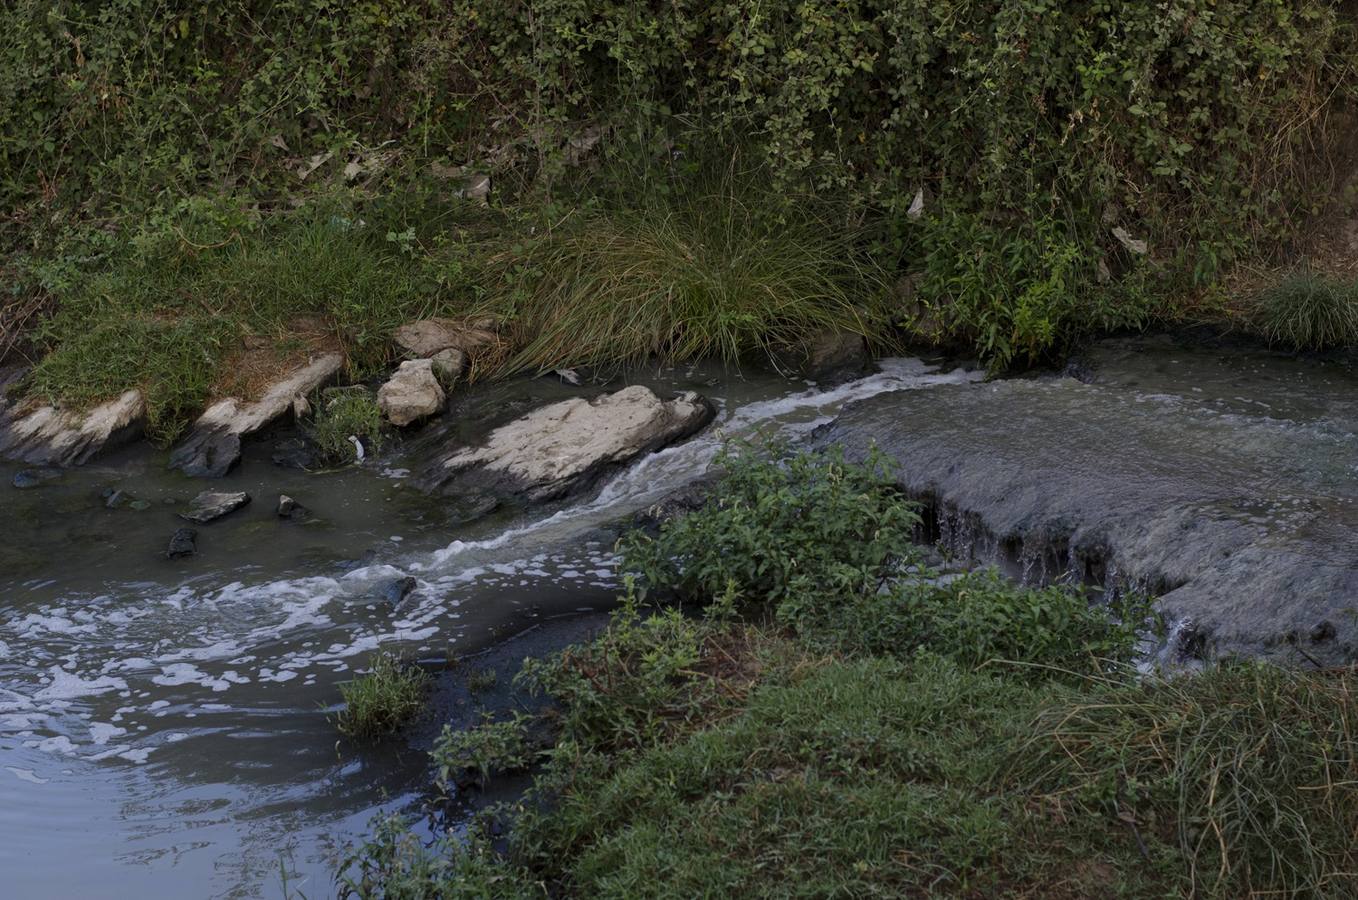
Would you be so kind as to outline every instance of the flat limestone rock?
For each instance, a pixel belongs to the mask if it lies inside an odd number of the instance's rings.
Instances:
[[[82,465],[103,451],[133,439],[141,434],[145,422],[146,406],[141,392],[134,389],[125,392],[119,397],[82,412],[46,405],[24,412],[10,408],[0,399],[0,457],[35,465],[65,467]]]
[[[377,401],[382,413],[394,426],[403,427],[440,412],[447,397],[434,372],[432,360],[426,359],[405,361],[386,383],[378,390]]]
[[[170,466],[194,477],[219,477],[229,471],[240,458],[242,437],[257,431],[292,409],[296,397],[307,395],[333,378],[343,365],[343,356],[329,352],[273,383],[258,400],[248,403],[231,397],[217,402],[207,409],[195,424],[190,434],[171,454]]]
[[[590,400],[576,398],[546,405],[494,430],[480,446],[459,449],[435,463],[425,480],[426,485],[450,493],[518,498],[534,503],[557,498],[587,486],[599,473],[696,433],[713,418],[713,409],[707,401],[690,391],[666,402],[643,386],[634,386]]]
[[[1358,360],[1310,360],[1266,352],[1144,339],[1105,342],[1090,352],[1083,378],[1020,379],[884,394],[848,407],[815,437],[823,445],[840,444],[854,458],[874,445],[897,462],[897,478],[908,492],[927,500],[936,512],[942,540],[957,557],[1010,564],[1036,582],[1066,577],[1150,592],[1171,624],[1171,654],[1264,656],[1303,666],[1345,663],[1358,654],[1358,476]]]
[[[494,343],[497,339],[494,320],[487,318],[469,323],[448,319],[434,318],[402,324],[393,333],[393,339],[397,345],[413,357],[428,358],[443,350],[451,348],[470,354],[481,347]]]
[[[223,492],[205,491],[200,493],[191,501],[189,511],[178,514],[181,519],[198,524],[207,524],[231,513],[249,504],[251,499],[247,492]]]

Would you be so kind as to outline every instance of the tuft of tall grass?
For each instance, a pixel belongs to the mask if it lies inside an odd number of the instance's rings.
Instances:
[[[428,673],[388,652],[380,652],[371,659],[369,672],[339,686],[345,706],[336,714],[335,725],[341,733],[350,738],[371,739],[393,733],[422,710],[431,679]]]
[[[1198,675],[1093,691],[1074,702],[1055,705],[1038,716],[1015,756],[1021,777],[1055,804],[1121,820],[1140,842],[1155,837],[1177,844],[1185,862],[1192,896],[1221,897],[1272,896],[1358,897],[1358,669],[1303,674],[1259,663],[1224,665]]]
[[[1300,350],[1317,350],[1358,345],[1358,280],[1343,280],[1304,269],[1288,276],[1279,284],[1263,292],[1258,301],[1257,320],[1262,333],[1272,343],[1282,344]]]
[[[723,183],[708,189],[653,191],[625,207],[582,213],[580,219],[491,259],[491,310],[509,318],[519,351],[505,364],[509,371],[544,370],[567,366],[621,366],[656,358],[679,361],[708,357],[730,360],[797,347],[826,329],[860,334],[881,344],[887,341],[889,319],[884,304],[883,275],[864,257],[853,229],[827,219],[809,203],[767,196],[751,200],[749,190]]]

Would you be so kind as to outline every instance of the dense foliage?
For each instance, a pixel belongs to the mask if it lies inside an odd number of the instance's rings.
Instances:
[[[551,207],[568,168],[588,155],[649,165],[716,144],[748,144],[781,185],[832,195],[872,225],[876,255],[922,275],[900,317],[927,334],[967,340],[999,366],[1041,354],[1080,330],[1141,322],[1184,282],[1208,283],[1232,261],[1265,253],[1324,197],[1336,112],[1352,93],[1352,26],[1336,4],[1315,0],[1177,0],[1164,4],[1037,0],[798,0],[597,4],[575,0],[337,3],[327,0],[203,2],[18,0],[0,10],[0,238],[0,248],[47,248],[72,226],[167,207],[196,194],[234,194],[269,209],[337,180],[378,189],[415,176],[435,181],[465,167],[510,175]]]

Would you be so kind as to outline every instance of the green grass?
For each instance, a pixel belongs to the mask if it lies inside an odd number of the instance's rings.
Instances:
[[[1256,315],[1259,328],[1268,341],[1299,350],[1322,350],[1340,347],[1358,346],[1358,280],[1347,280],[1303,270],[1288,276],[1278,285],[1263,292],[1259,299]]]
[[[333,389],[321,391],[315,403],[315,413],[309,427],[310,436],[326,459],[333,462],[353,462],[358,454],[349,437],[358,437],[368,449],[380,449],[383,441],[383,422],[377,402],[367,390],[361,388]]]
[[[34,279],[48,283],[59,301],[57,312],[40,326],[35,337],[48,351],[27,380],[28,393],[84,407],[138,386],[146,394],[152,435],[171,441],[213,393],[234,389],[237,371],[252,363],[245,341],[263,349],[253,355],[282,366],[317,349],[343,349],[352,375],[360,377],[382,369],[392,353],[389,333],[401,322],[435,312],[459,309],[464,285],[458,246],[461,224],[476,224],[487,214],[461,206],[418,205],[411,200],[368,201],[340,196],[313,202],[296,211],[249,217],[225,204],[196,206],[112,240],[97,235],[72,253],[80,262],[31,273]]]
[[[344,705],[335,717],[336,728],[345,736],[360,739],[373,739],[393,733],[422,711],[431,679],[425,671],[386,652],[380,652],[370,659],[369,672],[339,686]]]
[[[699,178],[664,190],[641,186],[628,207],[615,205],[580,211],[548,234],[501,253],[491,261],[485,304],[512,322],[518,351],[507,363],[508,370],[545,370],[569,366],[620,366],[657,358],[669,360],[764,358],[803,345],[818,333],[833,330],[864,335],[882,345],[890,340],[882,274],[864,257],[855,228],[830,219],[829,207],[776,198],[748,186],[733,188],[731,180]]]

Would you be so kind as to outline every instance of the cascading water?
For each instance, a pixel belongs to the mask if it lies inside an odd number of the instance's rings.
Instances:
[[[805,436],[848,403],[880,394],[978,380],[975,371],[942,372],[917,360],[885,360],[878,373],[824,391],[812,386],[788,395],[786,382],[771,377],[705,388],[721,409],[715,425],[689,441],[647,456],[603,484],[592,497],[515,522],[494,519],[461,528],[450,543],[435,502],[419,497],[401,481],[399,463],[330,475],[288,474],[269,465],[266,451],[258,449],[228,481],[260,498],[248,511],[202,529],[200,557],[183,569],[155,557],[181,500],[201,486],[163,474],[159,458],[139,449],[67,476],[63,483],[7,497],[0,518],[7,532],[24,535],[0,557],[0,857],[13,895],[97,896],[110,884],[140,896],[277,895],[281,864],[308,896],[325,895],[334,842],[362,831],[388,791],[398,804],[424,766],[420,753],[340,754],[324,709],[337,700],[337,687],[379,646],[437,661],[463,653],[531,621],[610,604],[616,585],[610,548],[599,531],[703,475],[727,437]],[[304,499],[324,515],[311,528],[281,523],[268,508],[268,496],[281,490]],[[103,509],[97,493],[109,481],[149,502],[142,512]],[[418,588],[394,608],[374,594],[385,581],[409,575]],[[691,373],[664,373],[649,380],[659,390],[693,386]]]

